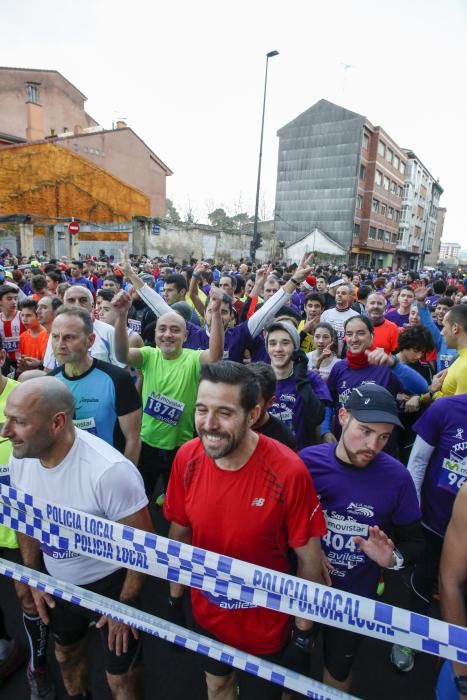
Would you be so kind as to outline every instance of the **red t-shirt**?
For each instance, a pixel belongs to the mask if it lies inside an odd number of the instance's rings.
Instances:
[[[164,514],[167,519],[192,530],[192,545],[286,573],[289,571],[287,553],[289,547],[296,548],[306,545],[310,538],[323,536],[326,532],[325,520],[309,473],[301,459],[292,451],[271,438],[259,434],[258,445],[247,463],[238,471],[221,470],[206,454],[199,438],[190,441],[180,448],[174,461],[164,505]],[[286,644],[292,618],[285,614],[211,594],[191,588],[193,614],[196,622],[219,640],[252,654],[273,654]]]
[[[383,323],[379,325],[375,325],[373,333],[374,335],[373,345],[377,348],[383,348],[386,353],[389,354],[393,352],[397,349],[398,345],[399,332],[401,329],[394,322],[385,319]]]

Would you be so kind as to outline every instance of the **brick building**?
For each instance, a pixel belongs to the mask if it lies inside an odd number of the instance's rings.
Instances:
[[[150,198],[150,216],[165,216],[166,178],[173,173],[154,152],[123,122],[117,122],[116,127],[110,130],[102,128],[85,110],[86,96],[56,70],[46,70],[0,67],[0,148],[23,142],[34,143],[46,140],[54,142],[58,146],[72,151],[102,168],[134,188],[140,190]]]
[[[365,117],[325,100],[321,100],[278,131],[279,149],[276,195],[276,236],[289,244],[299,239],[317,227],[348,251],[348,262],[352,265],[380,267],[399,266],[418,267],[420,253],[427,251],[434,240],[436,215],[442,189],[432,178],[425,210],[425,223],[419,236],[420,244],[416,250],[395,255],[400,232],[403,198],[407,176],[407,165],[413,154],[399,146],[381,126],[375,126]]]

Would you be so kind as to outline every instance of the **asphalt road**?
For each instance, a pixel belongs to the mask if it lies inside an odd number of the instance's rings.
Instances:
[[[352,694],[364,700],[433,700],[438,661],[435,657],[424,654],[417,655],[414,671],[407,674],[400,674],[391,667],[389,660],[389,644],[366,637],[359,650],[354,667]],[[204,680],[193,653],[174,651],[172,645],[148,636],[144,641],[144,674],[145,698],[161,700],[201,700],[206,698]],[[110,700],[111,696],[106,685],[99,637],[95,629],[90,629],[88,642],[90,685],[94,699]],[[25,642],[20,612],[14,592],[12,582],[0,576],[0,601],[6,616],[7,628],[12,636]],[[156,578],[148,578],[144,592],[144,606],[147,611],[162,617],[166,616],[167,583]],[[383,600],[404,607],[408,601],[407,589],[404,584],[401,573],[388,572]],[[30,700],[24,669],[20,669],[0,690],[0,700]],[[63,688],[51,649],[49,649],[50,666],[56,685],[58,699],[63,700],[67,697]],[[321,651],[318,645],[312,657],[311,676],[321,680],[322,668]],[[167,527],[158,510],[155,516],[156,530],[161,534],[167,534]]]

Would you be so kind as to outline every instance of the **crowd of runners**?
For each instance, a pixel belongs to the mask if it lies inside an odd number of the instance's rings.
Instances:
[[[1,480],[37,498],[152,532],[157,506],[169,524],[172,539],[369,598],[381,596],[386,568],[401,572],[410,586],[410,610],[425,615],[438,599],[443,620],[466,627],[465,587],[467,576],[467,404],[467,278],[433,270],[424,272],[338,268],[314,262],[313,253],[292,265],[219,264],[123,254],[118,262],[102,253],[98,259],[62,260],[16,258],[6,251],[0,266],[0,364]],[[141,671],[145,658],[143,636],[121,622],[95,614],[19,582],[16,587],[29,648],[10,636],[0,607],[0,683],[5,683],[26,661],[31,700],[55,698],[46,651],[52,643],[68,698],[91,698],[86,672],[86,638],[94,622],[102,637],[107,681],[115,700],[142,698]],[[350,693],[354,660],[362,635],[199,590],[167,582],[167,619],[197,632],[307,675],[316,644],[323,644],[324,684]],[[0,526],[1,557],[139,608],[145,577],[138,571],[57,547]],[[199,674],[204,672],[209,700],[289,698],[293,695],[257,677],[233,672],[229,665],[199,655]],[[467,696],[467,664],[450,663],[439,699]],[[388,665],[409,674],[418,662],[412,648],[388,644]]]

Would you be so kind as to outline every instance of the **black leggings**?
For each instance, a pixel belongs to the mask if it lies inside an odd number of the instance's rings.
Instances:
[[[178,449],[166,450],[154,447],[142,442],[138,468],[143,479],[146,493],[148,497],[152,496],[158,477],[161,476],[164,486],[165,491],[167,488],[171,466]]]
[[[411,577],[411,598],[410,609],[414,612],[421,614],[427,614],[431,602],[431,598],[437,582],[443,542],[443,538],[425,527],[422,527],[425,543],[420,557],[417,562]]]

